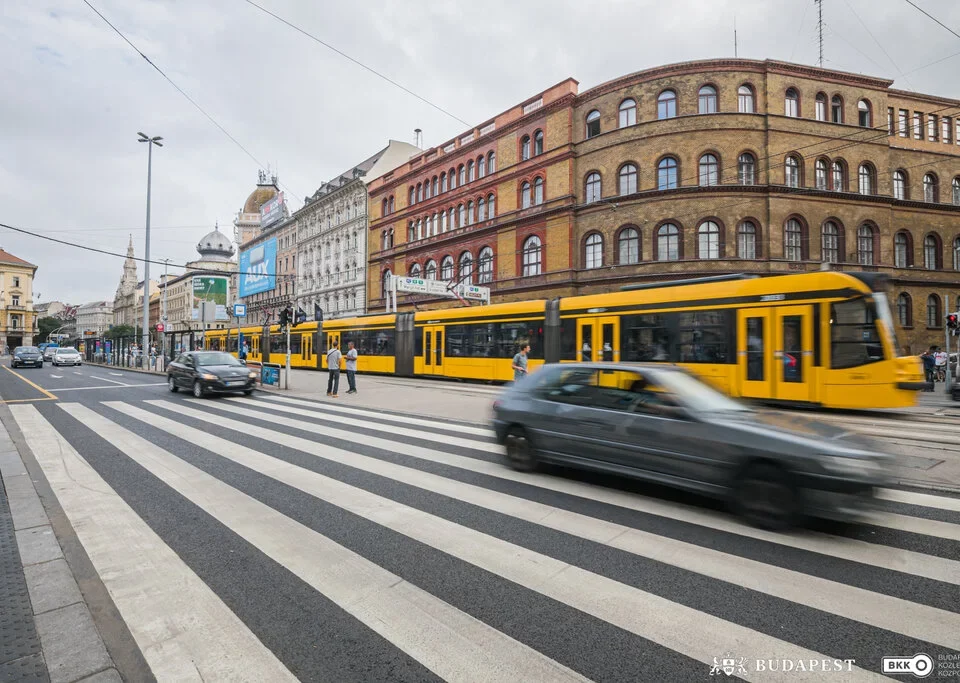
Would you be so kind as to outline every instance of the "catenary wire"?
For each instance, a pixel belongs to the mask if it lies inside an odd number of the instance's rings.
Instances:
[[[939,25],[951,33],[958,38],[960,38],[960,34],[939,20],[917,5],[911,0],[905,0],[907,3],[919,11]]]

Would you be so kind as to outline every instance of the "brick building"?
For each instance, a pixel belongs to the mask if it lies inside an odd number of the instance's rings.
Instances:
[[[371,211],[378,211],[383,198],[395,197],[396,213],[371,222],[371,284],[388,268],[395,273],[426,272],[426,259],[469,252],[477,259],[482,242],[494,247],[493,301],[608,291],[628,283],[650,279],[736,272],[767,274],[827,269],[884,271],[893,279],[892,303],[904,332],[901,340],[912,352],[943,339],[943,313],[960,307],[960,101],[892,89],[890,80],[766,60],[719,59],[663,66],[622,77],[578,94],[572,80],[543,93],[541,109],[528,110],[525,103],[495,118],[496,128],[485,137],[478,130],[433,150],[371,187]],[[455,206],[481,195],[469,184],[410,205],[409,193],[459,160],[478,155],[483,142],[496,147],[499,168],[487,182],[497,194],[497,217],[449,232],[418,232],[417,224],[439,207]],[[546,133],[542,153],[522,162],[525,138],[541,128]],[[547,179],[542,196],[533,188],[525,210],[523,185],[544,172]],[[524,239],[535,233],[543,242],[539,253],[523,252]],[[394,230],[394,246],[383,249],[383,230]]]

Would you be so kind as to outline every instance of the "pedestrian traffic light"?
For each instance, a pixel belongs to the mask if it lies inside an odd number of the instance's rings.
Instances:
[[[281,327],[287,326],[290,321],[289,308],[285,307],[286,308],[281,309],[279,316],[279,323]]]
[[[293,325],[297,326],[302,323],[306,322],[307,317],[306,312],[301,308],[303,307],[298,306]]]
[[[314,303],[314,317],[316,322],[323,322],[323,310],[318,303]]]
[[[956,336],[960,331],[960,311],[955,313],[951,313],[946,316],[946,325],[949,330]]]

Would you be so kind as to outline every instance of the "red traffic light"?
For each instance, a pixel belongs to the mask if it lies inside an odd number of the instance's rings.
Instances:
[[[158,323],[156,326],[156,330],[159,332],[163,332],[164,330],[164,324],[162,323]]]

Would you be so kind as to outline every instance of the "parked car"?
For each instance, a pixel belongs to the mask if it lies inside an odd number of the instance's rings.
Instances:
[[[42,353],[44,362],[52,362],[54,353],[56,352],[59,346],[52,344],[47,344],[43,349]]]
[[[69,365],[78,366],[82,365],[82,357],[77,349],[70,347],[60,347],[55,349],[52,359],[53,366]]]
[[[40,367],[42,368],[43,364],[42,356],[40,350],[36,347],[30,346],[15,347],[11,360],[11,367],[14,368],[25,366]]]
[[[494,403],[494,428],[510,466],[521,471],[532,471],[542,462],[587,469],[660,483],[724,499],[751,524],[770,529],[783,529],[800,523],[805,515],[851,520],[873,507],[874,487],[889,485],[888,467],[893,459],[864,438],[800,415],[755,410],[718,392],[683,369],[671,366],[583,363],[546,366],[507,389]]]
[[[195,397],[199,398],[208,393],[231,393],[242,392],[248,396],[253,392],[258,374],[247,368],[244,362],[238,360],[228,353],[211,351],[196,351],[179,354],[167,367],[168,386],[171,392],[176,392],[179,388],[190,389]]]

